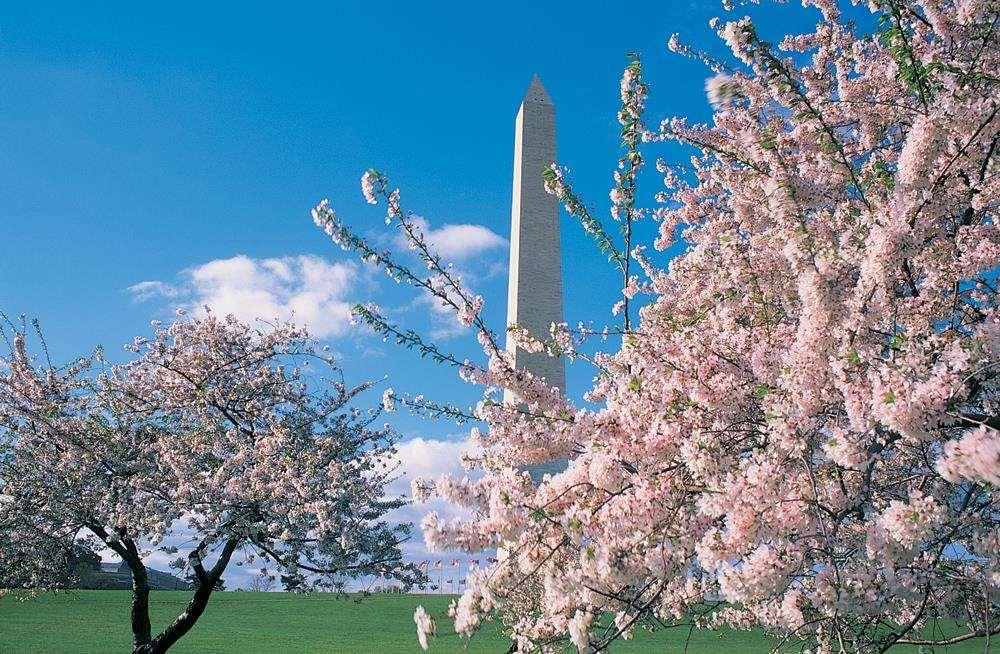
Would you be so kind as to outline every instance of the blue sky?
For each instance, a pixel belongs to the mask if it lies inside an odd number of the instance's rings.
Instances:
[[[0,23],[0,310],[39,317],[57,358],[68,359],[101,343],[113,354],[135,334],[148,332],[149,319],[170,317],[172,305],[215,298],[248,312],[306,307],[353,380],[388,375],[393,388],[457,403],[474,402],[479,393],[445,370],[343,323],[338,312],[352,302],[375,300],[407,326],[430,333],[442,327],[414,294],[360,268],[312,226],[308,210],[324,196],[357,229],[390,245],[380,209],[365,206],[357,185],[368,166],[385,171],[402,190],[404,205],[427,219],[431,229],[472,224],[481,231],[441,245],[454,253],[470,284],[487,298],[486,316],[499,332],[504,322],[514,115],[533,72],[540,74],[557,107],[559,157],[600,215],[606,216],[611,173],[617,154],[617,81],[629,51],[642,53],[651,84],[650,125],[671,114],[708,121],[703,65],[666,52],[666,40],[676,30],[686,41],[721,55],[723,48],[706,21],[724,13],[716,2],[636,2],[617,12],[604,3],[325,2],[282,6],[247,3],[8,3]],[[565,301],[568,321],[608,321],[621,284],[578,227],[563,218]],[[461,439],[463,428],[399,416],[396,422],[407,438]],[[578,398],[589,385],[591,371],[578,364],[569,368],[569,391]],[[470,335],[447,334],[446,347],[468,356],[479,351]],[[799,8],[777,10],[782,28],[804,16]],[[301,296],[304,276],[323,288],[318,299]],[[679,150],[649,153],[675,158]],[[127,290],[144,281],[147,292]]]

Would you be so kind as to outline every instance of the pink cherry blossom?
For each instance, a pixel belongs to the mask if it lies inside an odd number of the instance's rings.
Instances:
[[[867,20],[847,20],[834,0],[805,0],[819,14],[815,29],[765,42],[749,17],[711,23],[736,57],[722,62],[670,38],[671,50],[698,58],[718,76],[709,91],[738,82],[739,100],[719,105],[708,125],[667,117],[654,132],[643,126],[648,87],[638,58],[631,59],[620,80],[622,156],[615,162],[606,221],[580,197],[563,166],[543,170],[544,183],[621,275],[622,296],[608,299],[618,324],[538,335],[512,325],[512,339],[532,351],[582,360],[596,369],[583,406],[512,365],[470,294],[451,280],[401,218],[392,224],[413,238],[437,281],[430,285],[388,257],[378,260],[394,277],[436,295],[462,322],[470,319],[485,353],[482,361],[458,360],[433,343],[377,318],[368,324],[457,369],[461,378],[484,387],[483,400],[466,414],[486,424],[475,431],[481,477],[420,480],[419,498],[438,497],[465,509],[464,519],[445,520],[433,512],[421,524],[429,547],[473,551],[499,547],[498,562],[474,574],[452,612],[458,633],[470,635],[489,618],[499,619],[520,652],[571,646],[601,650],[636,626],[759,629],[816,652],[882,652],[897,644],[936,644],[938,635],[918,632],[938,615],[957,618],[962,640],[1000,630],[997,479],[1000,475],[1000,311],[996,275],[1000,262],[1000,202],[997,8],[992,3],[895,0],[868,3]],[[662,151],[648,210],[638,189],[646,152],[667,140],[691,148],[691,158],[676,164],[675,149]],[[640,247],[634,226],[656,220],[654,249],[679,248],[673,259],[657,261]],[[559,470],[534,480],[523,467],[557,458],[568,462]],[[337,221],[361,257],[373,249]],[[500,391],[509,390],[520,401],[504,404]],[[603,615],[627,616],[609,625]]]
[[[408,536],[408,527],[389,525],[379,518],[404,501],[383,496],[392,471],[394,432],[374,426],[381,410],[354,406],[371,383],[348,387],[302,372],[326,361],[305,331],[290,324],[256,327],[209,313],[206,317],[179,320],[133,342],[134,359],[108,367],[98,354],[61,367],[29,351],[27,329],[10,323],[0,334],[11,350],[0,361],[0,588],[29,593],[72,584],[72,557],[77,548],[110,549],[126,563],[133,577],[133,651],[142,654],[164,652],[193,626],[236,553],[262,560],[300,589],[342,589],[345,579],[365,575],[389,576],[411,585],[422,578],[422,572],[403,562],[399,546]],[[189,571],[198,582],[187,609],[157,634],[150,626],[146,559],[153,554],[178,555],[177,568]],[[182,535],[188,544],[181,548],[166,543]]]

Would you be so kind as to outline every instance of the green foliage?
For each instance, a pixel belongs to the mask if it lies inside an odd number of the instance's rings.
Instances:
[[[895,184],[895,176],[894,171],[890,170],[885,162],[879,161],[874,166],[875,176],[875,180],[883,184],[889,193],[893,192]]]
[[[940,66],[925,66],[915,55],[910,42],[910,36],[902,29],[898,6],[892,1],[887,3],[889,11],[880,17],[877,36],[885,45],[894,58],[898,67],[901,79],[909,90],[919,96],[925,105],[932,95],[931,84],[931,74],[935,69],[940,70]]]
[[[608,256],[608,262],[614,262],[621,270],[624,265],[625,256],[616,247],[612,238],[606,231],[601,223],[574,192],[569,182],[559,180],[557,171],[547,166],[542,172],[542,176],[545,183],[553,188],[559,185],[564,189],[564,193],[560,195],[560,200],[564,205],[568,213],[579,220],[585,232],[592,237],[600,252]]]
[[[386,340],[393,339],[395,343],[408,349],[415,349],[422,358],[430,358],[436,363],[446,363],[458,367],[464,364],[453,355],[443,351],[435,344],[424,340],[418,333],[411,329],[404,330],[386,320],[380,315],[368,307],[357,303],[352,309],[353,316],[364,322],[374,331],[382,335]]]

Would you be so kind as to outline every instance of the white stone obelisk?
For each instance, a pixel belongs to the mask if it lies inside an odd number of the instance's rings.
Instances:
[[[543,169],[555,162],[555,107],[537,75],[532,80],[516,117],[515,128],[507,323],[519,325],[541,339],[550,338],[550,324],[563,322],[561,250],[558,206],[556,198],[545,191],[542,176]],[[530,353],[516,347],[509,334],[506,349],[513,353],[516,366],[527,370],[537,377],[544,378],[549,385],[565,390],[565,366],[563,357],[551,357],[544,353]],[[547,472],[559,471],[565,467],[565,460],[525,467],[537,481]],[[517,402],[518,398],[509,391],[505,391],[505,402]]]

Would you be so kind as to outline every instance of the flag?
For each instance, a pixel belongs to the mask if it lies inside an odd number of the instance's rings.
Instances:
[[[434,564],[434,569],[439,570],[442,568],[442,560],[437,560]]]
[[[464,585],[468,582],[464,579],[460,579],[462,580],[459,580],[459,585]]]
[[[474,559],[469,561],[470,566],[473,566],[477,567],[480,565],[480,561],[478,559]]]
[[[429,561],[423,561],[418,564],[418,570],[422,571],[426,569],[428,565]]]
[[[451,567],[456,568],[454,567],[459,567],[460,564],[458,559],[453,559],[450,564]]]
[[[492,557],[488,557],[487,560],[488,563],[491,564],[497,563],[498,560],[497,559]]]

